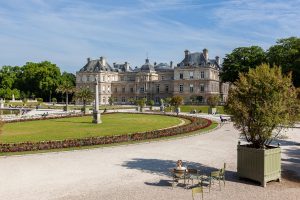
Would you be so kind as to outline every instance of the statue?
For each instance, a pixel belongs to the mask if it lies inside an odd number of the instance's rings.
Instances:
[[[163,112],[164,112],[165,107],[164,106],[164,100],[162,99],[160,99],[160,105],[161,103],[160,107],[160,111]]]

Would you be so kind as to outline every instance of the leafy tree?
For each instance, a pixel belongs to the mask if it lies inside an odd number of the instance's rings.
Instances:
[[[110,106],[114,105],[113,104],[113,98],[111,97],[109,97],[108,100]]]
[[[154,100],[150,100],[146,103],[150,106],[150,110],[152,110],[152,109],[155,104]]]
[[[141,113],[142,111],[142,110],[144,107],[147,101],[147,99],[146,98],[142,98],[137,100],[136,99],[136,104],[140,107]]]
[[[170,103],[172,107],[173,105],[176,109],[180,108],[178,107],[183,104],[183,97],[179,96],[175,96],[173,98],[172,96]]]
[[[297,94],[292,82],[291,75],[285,76],[281,73],[281,68],[275,66],[271,69],[268,65],[264,64],[254,69],[250,69],[248,74],[240,74],[240,79],[235,83],[235,87],[230,88],[227,104],[225,107],[226,111],[233,116],[234,121],[234,125],[254,148],[262,148],[266,145],[270,144],[273,138],[278,136],[282,128],[290,127],[296,120],[296,118],[299,113],[299,105],[297,102]],[[273,130],[277,130],[276,135],[273,134]]]
[[[71,84],[68,82],[63,82],[62,85],[58,86],[56,91],[62,93],[62,94],[66,94],[66,110],[68,110],[68,97],[69,99],[68,95],[71,93],[74,93],[75,91],[75,87]]]
[[[248,72],[250,68],[254,68],[259,65],[266,62],[266,56],[264,51],[261,47],[257,46],[252,46],[248,47],[243,47],[235,48],[231,53],[226,55],[224,59],[222,71],[221,70],[220,76],[223,82],[229,82],[233,83],[238,79],[239,73],[246,73]]]
[[[278,65],[276,66],[281,66],[282,69],[285,74],[292,72],[293,82],[296,87],[300,87],[300,38],[294,37],[289,37],[291,38],[280,39],[278,40],[276,45],[272,46],[268,49],[267,54],[268,60],[271,66]]]
[[[169,106],[172,98],[168,97],[164,99],[164,101],[165,105]]]
[[[211,95],[207,98],[207,102],[209,106],[213,108],[217,106],[220,100],[220,96],[218,95]]]
[[[134,98],[129,98],[128,101],[130,104],[135,104],[135,102],[136,102]]]
[[[0,97],[8,99],[11,99],[13,94],[17,99],[20,98],[20,91],[17,86],[16,83],[18,79],[18,76],[20,69],[19,67],[5,66],[3,66],[0,71]]]
[[[24,92],[27,96],[25,97],[30,97],[32,93],[44,99],[49,99],[47,100],[51,101],[51,95],[53,94],[60,83],[60,79],[61,75],[59,67],[58,67],[54,64],[48,61],[38,63],[28,62],[21,68],[22,70],[22,75],[20,78],[20,82],[19,84],[20,90]]]
[[[86,104],[92,102],[94,99],[94,94],[87,88],[83,88],[75,92],[75,98],[83,102],[84,113],[86,110]]]

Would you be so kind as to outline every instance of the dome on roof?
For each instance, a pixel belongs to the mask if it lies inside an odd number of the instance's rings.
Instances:
[[[154,66],[150,64],[149,60],[147,57],[145,64],[141,67],[141,71],[155,71]]]

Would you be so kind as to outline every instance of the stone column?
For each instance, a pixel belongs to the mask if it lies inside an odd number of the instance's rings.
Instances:
[[[93,112],[93,120],[92,122],[96,124],[102,123],[100,114],[99,109],[99,88],[98,73],[95,77],[95,82],[96,80],[95,87],[95,106]]]

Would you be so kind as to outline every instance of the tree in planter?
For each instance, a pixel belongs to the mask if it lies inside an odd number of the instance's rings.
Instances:
[[[74,93],[75,89],[73,85],[71,83],[67,82],[63,82],[60,86],[57,87],[56,91],[62,93],[62,94],[66,94],[66,107],[65,109],[67,112],[68,108],[68,100],[69,94]]]
[[[250,69],[248,74],[244,75],[240,74],[240,79],[236,83],[236,87],[231,88],[229,94],[227,104],[224,109],[233,116],[235,127],[244,135],[246,140],[251,143],[254,148],[262,148],[266,145],[270,144],[273,138],[272,136],[273,130],[280,130],[283,128],[289,127],[295,123],[296,117],[299,112],[299,106],[297,102],[297,95],[296,90],[292,84],[291,75],[283,76],[280,68],[278,67],[270,68],[268,65],[264,64],[255,69]]]
[[[150,100],[146,103],[150,106],[150,110],[152,111],[152,109],[155,104],[154,100]]]
[[[270,145],[273,139],[277,137],[282,129],[289,127],[294,124],[299,113],[299,105],[296,98],[296,90],[292,83],[291,74],[287,76],[283,76],[280,68],[276,66],[272,68],[265,64],[254,69],[250,69],[247,74],[240,74],[240,79],[235,82],[235,86],[230,89],[227,103],[225,107],[226,112],[232,115],[234,121],[234,125],[241,133],[249,144],[246,146],[238,146],[238,175],[247,178],[259,181],[265,186],[266,182],[272,180],[280,179],[280,149],[275,153],[276,149],[271,149]],[[272,160],[268,160],[265,155],[269,148],[275,156]],[[272,176],[266,176],[266,173],[273,174]],[[251,157],[255,154],[256,157]]]
[[[207,103],[210,107],[209,110],[209,114],[213,114],[216,113],[216,107],[218,104],[220,100],[220,99],[219,95],[210,95],[207,99]]]
[[[86,104],[89,103],[94,100],[94,95],[90,90],[86,88],[83,88],[75,92],[75,98],[83,102],[83,107],[84,113],[85,115],[87,110],[86,108]]]
[[[172,106],[174,106],[175,109],[178,116],[179,110],[179,106],[183,104],[183,97],[179,96],[175,96],[173,97],[172,98],[170,102],[171,107]]]
[[[140,107],[140,112],[143,112],[143,109],[146,103],[147,99],[146,98],[143,98],[136,100],[136,104]]]

